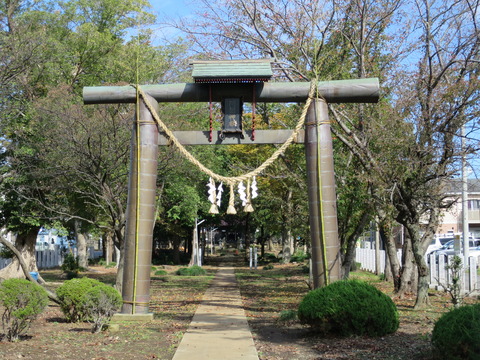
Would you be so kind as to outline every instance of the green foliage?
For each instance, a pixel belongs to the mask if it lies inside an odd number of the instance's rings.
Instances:
[[[371,285],[357,280],[346,280],[333,283],[326,287],[313,290],[308,293],[301,302],[298,309],[298,316],[301,322],[309,325],[319,332],[337,334],[342,336],[357,335],[380,336],[395,332],[399,325],[398,313],[395,305],[389,297]]]
[[[297,250],[291,257],[290,261],[293,262],[303,262],[311,257],[306,253],[300,250]]]
[[[9,259],[10,259],[14,257],[14,253],[10,249],[3,245],[0,245],[0,258]]]
[[[262,270],[270,270],[274,269],[274,266],[272,264],[268,264],[262,268],[264,269]]]
[[[206,275],[206,270],[199,266],[195,265],[192,266],[187,268],[181,268],[178,270],[177,270],[176,274],[182,276],[199,276]]]
[[[110,286],[103,284],[89,288],[83,295],[80,304],[80,305],[88,320],[92,322],[93,324],[92,332],[97,333],[101,331],[108,323],[115,312],[119,309],[123,302],[121,295],[117,290]]]
[[[450,263],[444,268],[451,274],[448,277],[447,284],[441,284],[445,291],[450,294],[453,306],[457,308],[461,306],[463,302],[463,295],[461,289],[461,278],[463,274],[463,268],[462,259],[459,255],[455,255]]]
[[[103,285],[100,281],[84,277],[85,278],[74,279],[68,280],[55,291],[61,303],[60,307],[68,322],[77,322],[86,320],[88,316],[82,304],[84,300],[83,298],[84,294],[92,288]]]
[[[294,310],[283,310],[285,311],[281,311],[279,315],[279,321],[282,322],[292,322],[296,320],[297,318],[297,312]]]
[[[275,254],[269,253],[265,253],[261,260],[264,263],[268,263],[272,262],[276,263],[280,261],[279,260]]]
[[[79,259],[72,254],[71,253],[67,253],[64,258],[64,260],[61,266],[61,268],[67,276],[67,279],[72,279],[78,277],[79,273],[82,269],[79,264]]]
[[[480,304],[468,305],[457,308],[443,315],[435,324],[432,334],[432,343],[436,352],[441,358],[453,360],[462,359],[474,360],[480,358]]]
[[[26,332],[31,324],[36,318],[45,308],[48,304],[48,297],[47,293],[41,286],[24,279],[9,279],[4,281],[0,285],[0,305],[3,309],[2,320],[2,324],[5,338],[9,341],[17,341],[20,335]]]
[[[168,272],[164,270],[156,270],[154,274],[155,275],[168,275]]]
[[[116,262],[114,262],[112,261],[107,264],[107,262],[103,259],[102,259],[97,263],[101,266],[104,266],[106,268],[112,268],[116,266]]]
[[[307,265],[303,265],[301,268],[302,273],[305,274],[309,274],[310,272],[310,267]]]

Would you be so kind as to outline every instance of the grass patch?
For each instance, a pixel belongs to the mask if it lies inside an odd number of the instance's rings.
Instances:
[[[150,311],[154,313],[154,320],[148,323],[118,322],[119,328],[113,333],[91,334],[91,323],[78,323],[72,324],[65,321],[58,305],[51,303],[29,331],[30,338],[26,341],[21,341],[14,344],[2,343],[2,358],[17,358],[19,354],[23,354],[25,358],[31,359],[50,358],[60,358],[70,360],[84,358],[98,358],[101,353],[101,358],[123,360],[132,360],[132,354],[141,354],[141,359],[171,359],[183,335],[187,329],[200,302],[213,277],[216,270],[207,267],[207,276],[184,277],[172,275],[153,276],[151,280],[150,301]],[[41,270],[42,277],[46,280],[48,288],[52,290],[59,287],[67,279],[60,269]],[[81,272],[79,275],[97,279],[108,284],[113,284],[116,276],[115,272],[98,266],[95,271],[87,272]]]

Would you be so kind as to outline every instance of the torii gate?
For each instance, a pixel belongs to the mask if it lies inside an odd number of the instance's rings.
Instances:
[[[196,62],[207,66],[206,77],[211,69],[221,67],[230,75],[232,70],[246,82],[215,81],[215,75],[211,83],[185,83],[141,86],[147,99],[141,99],[137,109],[140,121],[133,128],[125,239],[124,273],[122,295],[124,302],[121,315],[135,314],[136,318],[143,315],[149,317],[148,309],[150,298],[150,277],[155,206],[158,146],[168,144],[168,139],[162,135],[148,106],[153,106],[157,112],[159,102],[220,102],[228,98],[236,98],[248,102],[304,102],[308,97],[310,84],[306,82],[270,83],[247,80],[258,77],[270,77],[265,72],[265,63],[271,69],[271,60],[259,60]],[[319,98],[312,100],[306,116],[305,130],[297,136],[295,143],[305,143],[312,257],[313,287],[317,288],[328,282],[339,280],[341,268],[338,235],[332,141],[327,103],[377,103],[379,96],[379,83],[377,78],[318,82],[317,91]],[[222,131],[208,132],[174,132],[175,137],[184,145],[231,144],[282,144],[293,130],[256,130],[254,141],[249,131],[245,131],[247,136],[222,136]],[[83,92],[84,104],[138,103],[138,91],[133,86],[105,86],[101,87],[85,87]],[[242,73],[242,68],[254,73]],[[137,148],[141,155],[137,156]]]

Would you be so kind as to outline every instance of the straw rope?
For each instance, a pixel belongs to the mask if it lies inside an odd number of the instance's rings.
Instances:
[[[140,86],[132,85],[143,99],[146,106],[152,115],[156,122],[158,127],[164,132],[170,140],[186,158],[203,172],[215,180],[226,183],[231,186],[242,181],[246,181],[251,178],[258,175],[275,161],[280,156],[285,152],[288,147],[293,143],[304,124],[308,109],[316,91],[316,81],[312,81],[308,96],[300,117],[294,130],[290,136],[271,156],[271,157],[254,170],[239,176],[229,177],[220,175],[207,168],[190,153],[179,141],[172,132],[160,118]]]

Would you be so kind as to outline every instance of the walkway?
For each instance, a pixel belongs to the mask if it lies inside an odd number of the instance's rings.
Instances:
[[[210,287],[206,292],[202,302],[199,306],[190,325],[181,342],[172,360],[233,360],[237,359],[258,360],[258,356],[245,315],[239,290],[232,267],[219,269]]]

